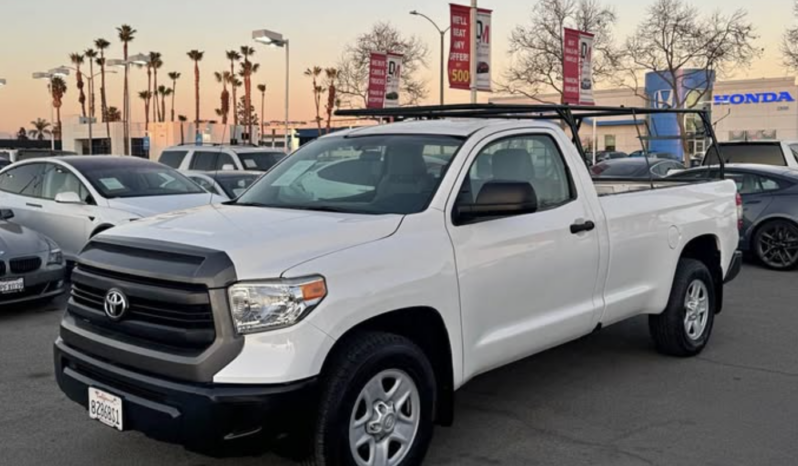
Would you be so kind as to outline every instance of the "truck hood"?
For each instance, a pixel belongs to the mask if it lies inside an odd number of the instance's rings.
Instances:
[[[49,246],[42,235],[15,223],[0,220],[0,260],[32,254],[36,254],[48,250]]]
[[[214,203],[219,203],[227,200],[215,195],[208,193],[202,193],[200,194],[194,194],[140,197],[126,198],[116,198],[108,199],[109,208],[125,211],[140,217],[148,217],[177,210],[188,209]]]
[[[108,236],[128,238],[157,240],[223,251],[227,253],[235,266],[238,280],[264,279],[280,277],[285,271],[301,263],[338,251],[384,238],[394,233],[400,225],[403,215],[382,215],[376,216],[292,210],[228,205],[210,205],[187,211],[168,213],[118,227],[108,232]]]

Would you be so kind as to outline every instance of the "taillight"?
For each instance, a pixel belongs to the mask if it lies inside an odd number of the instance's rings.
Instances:
[[[741,196],[738,192],[736,196],[737,220],[738,218],[738,228],[741,232],[743,229],[743,201]]]

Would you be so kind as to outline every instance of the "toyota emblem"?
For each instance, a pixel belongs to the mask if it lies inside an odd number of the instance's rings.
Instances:
[[[121,320],[129,309],[129,301],[125,294],[120,289],[109,289],[105,297],[104,304],[104,310],[106,314],[111,320],[116,321]]]

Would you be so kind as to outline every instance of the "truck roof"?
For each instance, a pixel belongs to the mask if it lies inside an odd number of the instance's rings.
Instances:
[[[419,134],[442,135],[461,137],[466,137],[484,128],[491,126],[506,125],[513,121],[504,119],[487,119],[465,118],[460,119],[416,120],[399,122],[390,124],[362,127],[336,132],[335,136],[364,136],[394,134]],[[551,129],[552,128],[560,128],[552,122],[540,120],[526,120],[522,121],[515,121],[519,126]]]

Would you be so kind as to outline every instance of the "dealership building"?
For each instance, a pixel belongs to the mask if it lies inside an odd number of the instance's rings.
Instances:
[[[724,81],[715,81],[695,107],[709,109],[717,138],[722,141],[798,140],[798,88],[795,77],[783,77]],[[629,153],[641,149],[641,140],[648,142],[647,150],[683,156],[682,142],[672,137],[679,133],[676,115],[668,114],[637,118],[610,118],[584,123],[580,131],[580,138],[586,147],[594,147],[598,150],[616,150]],[[594,90],[595,104],[601,106],[652,107],[667,108],[672,101],[670,89],[659,76],[650,73],[646,76],[644,89],[637,90],[628,88]],[[494,97],[489,102],[511,104],[532,104],[542,102],[558,102],[559,94],[538,95],[539,102],[523,96]],[[687,130],[688,149],[690,156],[705,152],[707,141],[689,132],[691,125],[688,121]],[[697,88],[686,83],[683,87],[691,89]]]

